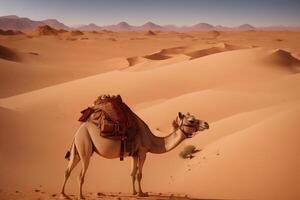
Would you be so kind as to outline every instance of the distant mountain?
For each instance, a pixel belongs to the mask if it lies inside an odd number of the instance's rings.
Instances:
[[[152,30],[157,30],[180,31],[185,31],[192,30],[196,31],[217,30],[251,30],[259,29],[260,30],[299,30],[300,28],[299,26],[275,26],[255,27],[249,24],[243,24],[239,26],[235,27],[227,27],[220,25],[214,26],[210,24],[206,23],[200,23],[190,26],[184,26],[180,27],[173,25],[168,25],[162,26],[154,23],[150,21],[140,26],[133,26],[124,21],[114,25],[101,26],[91,23],[87,25],[83,25],[75,28],[78,29],[88,31],[105,29],[115,31],[120,31],[141,30],[145,31]],[[32,20],[28,18],[24,17],[19,17],[15,15],[4,16],[0,17],[0,29],[5,30],[32,30],[40,26],[48,25],[49,26],[56,29],[62,29],[69,30],[75,27],[69,27],[61,22],[55,19],[50,19],[39,21]]]
[[[255,27],[249,24],[243,24],[239,26],[238,25],[237,29],[242,30],[251,30],[255,29]]]
[[[152,22],[148,22],[143,25],[139,27],[139,29],[146,30],[160,30],[165,29],[163,27]]]
[[[24,30],[33,29],[39,26],[43,25],[45,24],[39,21],[34,21],[28,18],[21,18],[17,16],[13,15],[8,15],[10,16],[6,16],[0,17],[0,29],[7,30],[11,29],[12,30]]]
[[[215,28],[213,25],[206,23],[200,23],[196,24],[190,27],[188,27],[189,29],[198,30],[211,30]]]
[[[111,25],[102,27],[103,29],[114,30],[118,31],[127,30],[132,30],[136,28],[133,26],[132,26],[126,22],[121,22],[115,25]]]
[[[20,17],[19,17],[15,15],[7,15],[9,16],[4,16],[0,17],[0,29],[7,30],[11,29],[12,30],[29,30],[37,28],[39,26],[48,25],[55,28],[62,29],[69,29],[69,27],[58,21],[54,19],[50,19],[42,21],[35,21],[28,18]]]
[[[20,18],[16,15],[6,15],[8,16],[4,16],[0,17],[1,18],[15,19],[16,19]]]
[[[49,19],[41,21],[43,23],[56,29],[70,29],[69,27],[55,19]]]
[[[77,29],[85,31],[91,31],[95,30],[96,31],[101,29],[103,28],[93,23],[91,23],[87,25],[84,25],[77,27]]]

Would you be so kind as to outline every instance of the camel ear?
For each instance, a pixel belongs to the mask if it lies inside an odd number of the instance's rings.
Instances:
[[[178,115],[180,119],[183,119],[184,116],[185,115],[180,112],[178,114]]]

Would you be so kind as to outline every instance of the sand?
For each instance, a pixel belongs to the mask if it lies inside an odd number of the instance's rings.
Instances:
[[[80,115],[79,111],[90,105],[97,96],[104,93],[121,94],[126,103],[146,122],[157,135],[163,136],[170,132],[172,121],[179,111],[191,113],[210,123],[210,130],[198,134],[194,137],[185,141],[169,153],[159,155],[149,154],[144,168],[143,181],[144,190],[152,193],[147,199],[243,199],[300,199],[300,175],[299,170],[300,164],[299,129],[300,107],[300,60],[299,31],[255,31],[189,32],[181,33],[160,31],[151,36],[145,31],[114,32],[108,31],[78,33],[61,31],[54,34],[37,34],[33,31],[20,35],[0,35],[0,116],[1,120],[0,133],[0,160],[1,166],[0,199],[56,199],[59,192],[67,162],[64,156],[80,123],[76,121]],[[127,194],[131,191],[130,162],[132,158],[127,158],[122,163],[118,159],[108,160],[94,155],[85,180],[84,193],[90,199],[137,199]],[[200,151],[196,153],[194,158],[185,160],[179,157],[179,152],[188,144],[195,145]],[[76,177],[79,172],[79,167],[73,172],[66,191],[73,199],[77,193]]]

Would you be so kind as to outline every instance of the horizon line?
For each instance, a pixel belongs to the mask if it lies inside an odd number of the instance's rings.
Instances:
[[[140,24],[134,24],[124,20],[120,20],[120,21],[109,24],[102,24],[100,25],[96,22],[91,22],[84,24],[74,24],[70,25],[69,23],[65,23],[63,20],[56,18],[32,19],[34,18],[20,16],[15,14],[7,14],[9,15],[4,15],[0,16],[0,18],[14,16],[20,18],[27,18],[33,21],[39,21],[37,22],[48,20],[55,20],[69,27],[76,28],[77,26],[77,28],[81,26],[87,26],[93,24],[97,26],[102,27],[108,26],[117,25],[123,22],[131,26],[137,27],[142,26],[148,23],[152,23],[159,26],[174,26],[177,28],[182,28],[194,26],[198,24],[207,24],[212,26],[215,27],[231,28],[235,28],[244,25],[249,25],[254,27],[255,28],[277,27],[288,27],[295,28],[300,27],[300,23],[299,25],[282,25],[284,24],[263,25],[259,26],[252,23],[247,22],[239,24],[240,25],[231,26],[219,24],[215,25],[212,23],[201,21],[197,22],[199,23],[181,25],[169,23],[167,24],[160,24],[156,22],[154,22],[150,20],[146,20],[144,23]]]

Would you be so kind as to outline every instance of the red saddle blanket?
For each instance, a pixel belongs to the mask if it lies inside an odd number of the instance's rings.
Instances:
[[[131,109],[123,102],[120,96],[118,96],[113,98],[111,97],[99,100],[99,102],[95,105],[93,107],[89,107],[81,111],[82,115],[79,119],[79,121],[84,122],[88,120],[91,117],[95,119],[99,118],[100,117],[94,114],[98,113],[104,113],[106,117],[110,119],[113,122],[117,124],[121,124],[126,126],[127,128],[131,128],[135,126],[136,126],[135,115]]]

